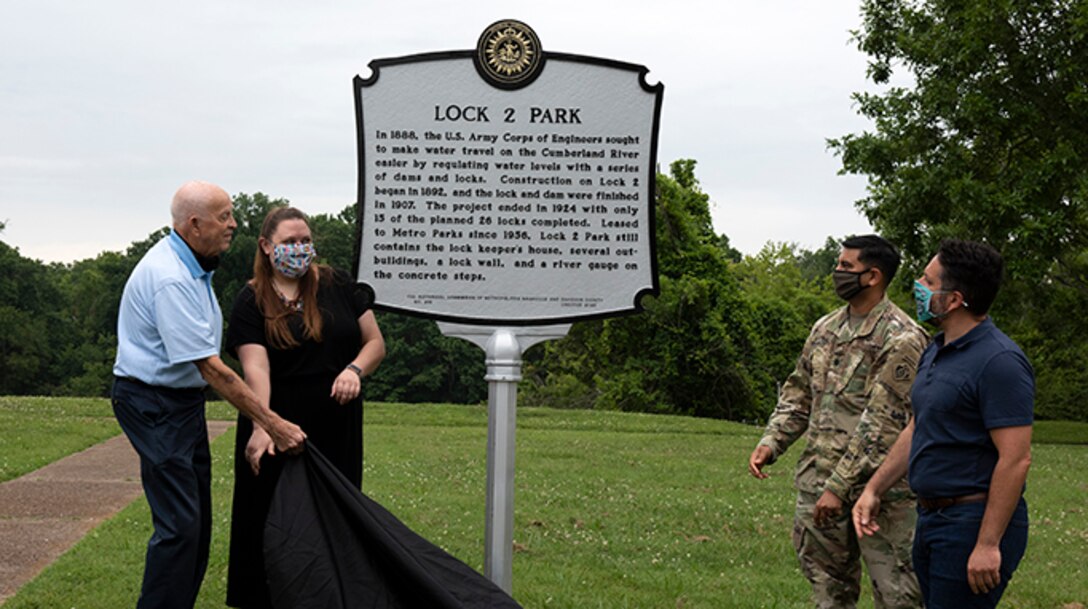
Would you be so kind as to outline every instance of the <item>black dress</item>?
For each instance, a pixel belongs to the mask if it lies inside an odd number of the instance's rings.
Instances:
[[[271,387],[270,408],[285,419],[299,425],[307,435],[307,443],[318,447],[333,465],[357,488],[362,484],[362,396],[342,405],[329,396],[334,380],[357,355],[363,344],[358,319],[371,305],[368,295],[343,272],[322,274],[317,298],[323,321],[322,341],[303,340],[301,314],[293,315],[288,324],[300,346],[285,350],[272,347],[265,336],[264,318],[258,309],[252,288],[247,285],[238,294],[231,313],[227,339],[228,352],[236,356],[238,346],[258,343],[268,350]],[[262,553],[264,524],[273,492],[283,466],[283,456],[262,459],[260,476],[254,476],[245,457],[245,449],[254,424],[241,414],[238,419],[235,452],[235,474],[227,589],[227,604],[234,607],[263,608],[270,606]]]

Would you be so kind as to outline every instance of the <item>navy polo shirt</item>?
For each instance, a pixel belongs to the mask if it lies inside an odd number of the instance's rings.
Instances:
[[[915,425],[911,447],[908,477],[911,488],[920,498],[956,497],[988,490],[998,454],[989,433],[994,428],[1029,425],[1033,422],[1034,380],[1033,371],[1022,350],[987,318],[965,335],[945,346],[943,333],[939,334],[923,353],[911,394]]]

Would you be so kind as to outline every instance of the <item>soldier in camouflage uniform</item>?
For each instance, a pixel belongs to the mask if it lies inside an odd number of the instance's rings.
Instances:
[[[795,484],[798,491],[793,539],[803,573],[812,584],[814,604],[820,608],[854,608],[860,593],[860,558],[864,559],[871,575],[875,608],[922,607],[921,596],[910,561],[915,517],[914,498],[904,480],[885,496],[878,536],[858,540],[850,520],[850,509],[912,415],[908,398],[918,362],[927,341],[924,331],[905,313],[885,297],[885,289],[899,266],[899,255],[885,239],[872,235],[846,239],[834,275],[837,293],[849,304],[816,321],[795,368],[782,388],[778,404],[748,464],[751,474],[764,479],[763,466],[774,462],[796,440],[807,432],[807,443],[797,465]]]

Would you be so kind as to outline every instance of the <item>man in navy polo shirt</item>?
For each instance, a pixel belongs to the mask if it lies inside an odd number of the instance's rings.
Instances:
[[[994,325],[986,313],[997,295],[1004,263],[994,248],[980,243],[951,240],[943,242],[914,287],[919,319],[932,321],[942,329],[923,354],[911,395],[914,417],[868,484],[852,510],[858,536],[875,533],[881,494],[909,471],[909,484],[918,496],[919,512],[913,551],[914,567],[928,608],[995,607],[1025,551],[1028,532],[1027,506],[1022,496],[1029,467],[1034,391],[1034,372],[1020,348]]]
[[[193,608],[208,561],[211,528],[210,459],[204,408],[204,389],[209,384],[223,397],[268,431],[279,451],[300,451],[306,436],[300,428],[273,413],[219,357],[223,318],[210,282],[220,254],[229,248],[235,224],[230,196],[218,186],[202,182],[189,182],[176,191],[171,207],[173,231],[147,251],[126,282],[118,317],[118,344],[112,402],[115,415],[140,457],[142,484],[153,516],[154,532],[148,544],[139,608]]]

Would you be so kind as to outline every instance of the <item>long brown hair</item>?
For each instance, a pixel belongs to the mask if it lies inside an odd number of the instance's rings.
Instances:
[[[281,349],[296,347],[299,343],[289,330],[288,319],[297,312],[284,304],[273,283],[275,271],[268,257],[258,243],[253,266],[253,277],[250,281],[258,309],[264,317],[265,332],[270,344],[274,347]],[[321,342],[322,320],[316,300],[320,275],[328,277],[329,267],[312,262],[309,270],[299,280],[299,289],[297,297],[302,299],[302,318],[305,337]],[[308,220],[304,213],[294,207],[279,207],[271,210],[264,219],[260,235],[269,245],[280,223],[286,220],[301,220],[309,226]]]

